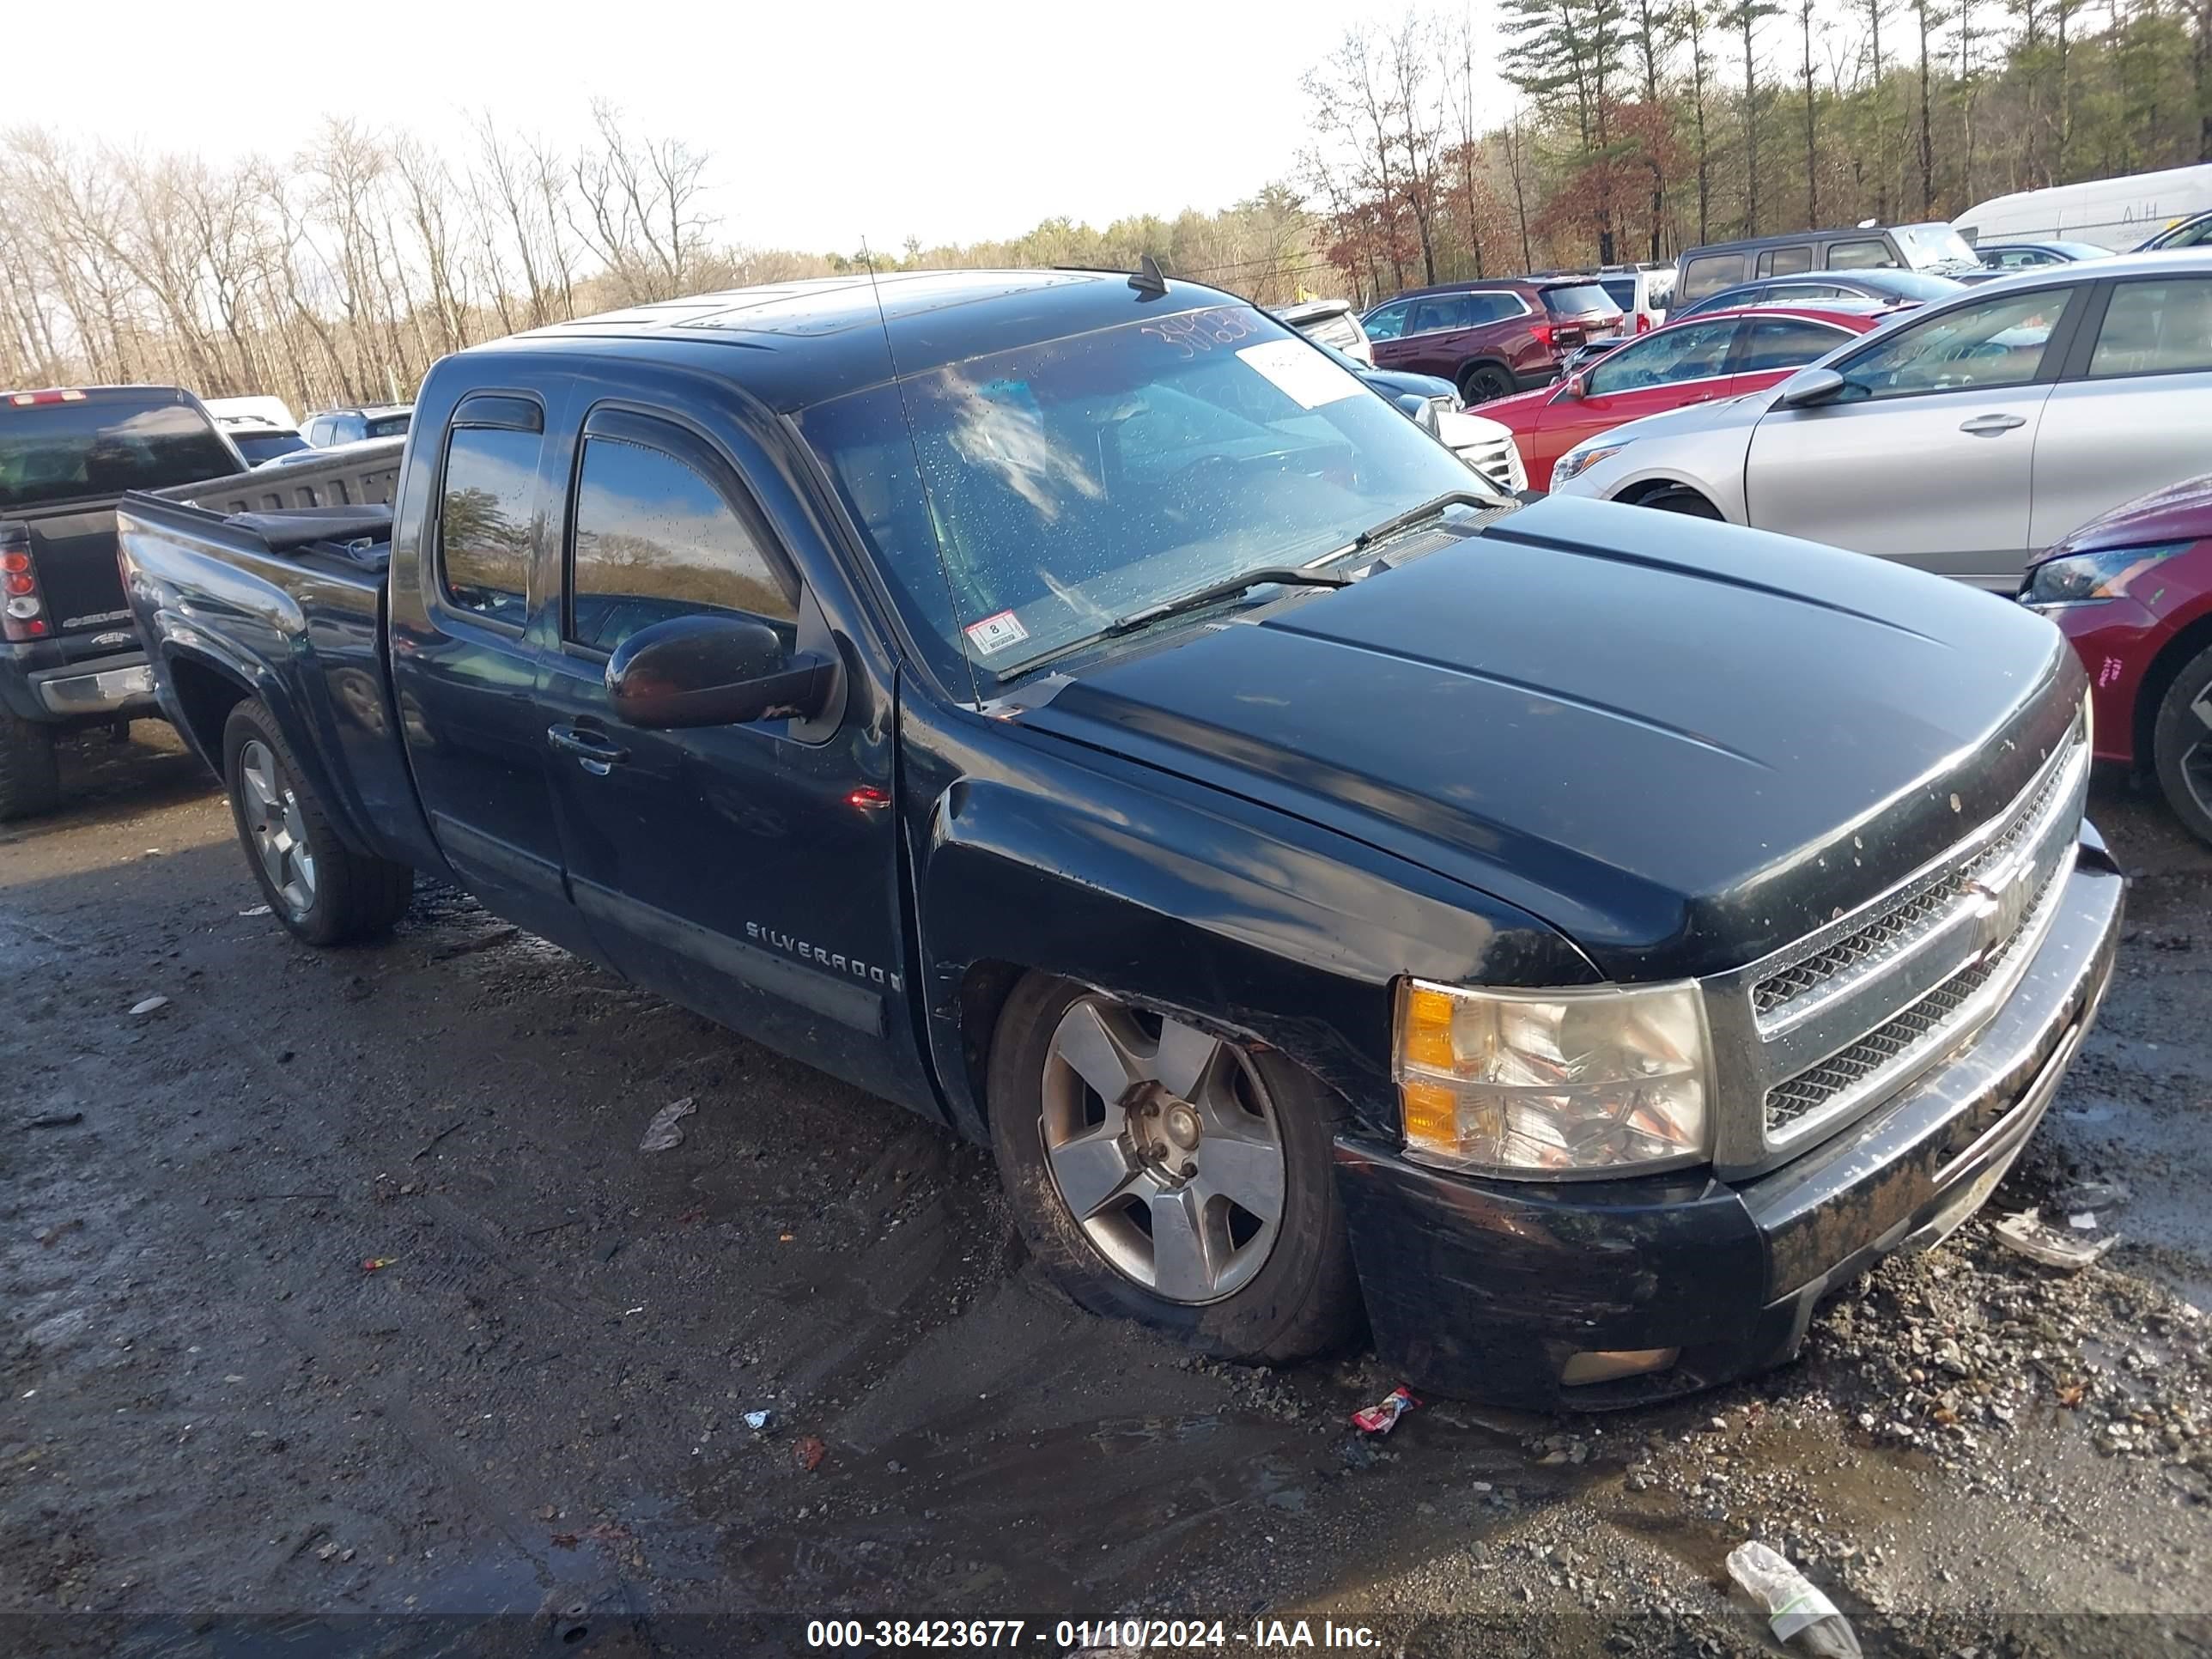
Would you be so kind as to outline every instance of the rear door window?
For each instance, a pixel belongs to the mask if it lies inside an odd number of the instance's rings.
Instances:
[[[1471,325],[1480,325],[1525,315],[1529,308],[1518,295],[1505,291],[1474,292],[1468,296]]]
[[[1687,261],[1680,281],[1679,298],[1685,302],[1700,300],[1745,280],[1745,258],[1741,252],[1698,256]]]
[[[190,405],[174,402],[135,407],[127,400],[97,398],[13,407],[0,402],[0,507],[16,507],[138,490],[151,490],[233,474],[239,465],[209,420]]]
[[[1895,267],[1899,263],[1884,240],[1877,238],[1835,242],[1828,246],[1826,267],[1833,270],[1873,269]]]
[[[473,617],[519,630],[526,619],[529,568],[534,541],[533,516],[541,434],[503,427],[456,427],[448,440],[440,507],[440,578],[444,598],[452,606]]]
[[[1802,319],[1767,317],[1751,319],[1742,348],[1738,373],[1751,374],[1796,368],[1814,361],[1853,337],[1848,331]]]
[[[1758,256],[1757,274],[1761,276],[1791,275],[1813,269],[1813,250],[1809,244],[1796,244],[1763,250]]]
[[[1469,325],[1470,308],[1468,295],[1453,295],[1420,301],[1413,304],[1408,333],[1419,334],[1462,328]]]
[[[2125,282],[2114,287],[2087,369],[2090,378],[2212,371],[2212,279],[2191,278],[2177,280]]]
[[[720,488],[686,460],[630,437],[592,434],[586,437],[579,469],[565,636],[592,649],[611,651],[639,629],[672,617],[703,611],[737,612],[795,629],[797,588]]]

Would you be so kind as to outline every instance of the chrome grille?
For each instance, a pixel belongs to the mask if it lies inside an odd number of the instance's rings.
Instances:
[[[1762,1030],[1780,1025],[1873,972],[1931,932],[1971,900],[1966,886],[1979,876],[2003,869],[2026,847],[2037,844],[2069,799],[2080,744],[2078,732],[2008,813],[1995,836],[1960,864],[1946,863],[1912,882],[1855,929],[1755,983],[1751,993],[1754,1013]]]
[[[1463,462],[1504,494],[1513,494],[1524,486],[1525,476],[1519,465],[1517,450],[1510,437],[1471,444],[1455,452]]]

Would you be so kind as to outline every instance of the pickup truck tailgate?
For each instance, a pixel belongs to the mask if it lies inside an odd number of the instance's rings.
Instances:
[[[34,512],[22,516],[29,532],[32,552],[55,634],[62,636],[101,631],[118,631],[127,637],[117,642],[121,648],[131,645],[131,625],[115,556],[115,496],[70,504],[65,512]]]

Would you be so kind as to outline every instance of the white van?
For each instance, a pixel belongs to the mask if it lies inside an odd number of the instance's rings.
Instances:
[[[2021,240],[2062,240],[2087,243],[2115,252],[2129,251],[2171,223],[2212,209],[2212,162],[2124,177],[2012,193],[1979,204],[1955,218],[1953,225],[1967,243],[1979,246]]]

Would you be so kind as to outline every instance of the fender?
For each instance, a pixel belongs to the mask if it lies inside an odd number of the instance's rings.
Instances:
[[[997,722],[948,713],[930,730],[918,701],[908,705],[909,773],[945,778],[909,818],[929,1054],[958,1127],[973,1137],[988,1135],[980,1080],[991,1031],[972,1029],[978,1012],[969,994],[979,970],[994,964],[1052,972],[1243,1042],[1275,1047],[1339,1092],[1370,1128],[1394,1131],[1397,1110],[1391,1074],[1395,981],[1408,973],[1453,982],[1592,983],[1601,976],[1578,949],[1547,924],[1492,897],[1325,829],[1121,758]]]

